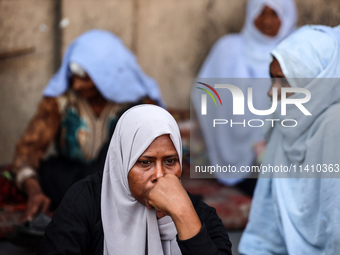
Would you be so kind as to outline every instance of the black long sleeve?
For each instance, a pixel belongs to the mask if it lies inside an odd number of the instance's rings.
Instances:
[[[183,255],[189,255],[193,254],[198,255],[228,255],[232,254],[231,249],[232,244],[231,243],[227,232],[223,225],[221,220],[216,213],[215,209],[209,206],[202,201],[196,196],[189,194],[190,198],[199,217],[202,223],[202,228],[200,232],[195,236],[188,240],[182,241],[177,238],[178,243]]]
[[[51,222],[47,227],[45,231],[45,235],[38,251],[38,255],[50,255],[65,254],[69,255],[74,254],[103,254],[103,233],[100,210],[101,177],[99,173],[88,177],[78,182],[71,187],[66,194],[54,214]]]

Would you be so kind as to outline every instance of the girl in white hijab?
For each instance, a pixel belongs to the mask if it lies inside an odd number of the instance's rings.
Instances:
[[[252,204],[249,221],[240,243],[239,250],[241,254],[253,255],[260,254],[307,254],[311,255],[330,254],[339,254],[340,246],[340,181],[339,176],[340,154],[339,132],[340,120],[339,116],[340,108],[340,88],[339,84],[340,72],[340,26],[333,28],[322,26],[304,26],[281,43],[272,53],[274,58],[270,70],[272,78],[286,78],[287,82],[285,86],[306,88],[311,94],[311,99],[303,105],[312,115],[307,117],[294,105],[288,105],[285,119],[294,119],[298,121],[298,125],[293,128],[285,128],[280,125],[275,125],[269,135],[268,149],[262,165],[281,166],[296,166],[297,173],[276,174],[271,176],[277,178],[262,178],[258,180]],[[301,93],[296,93],[288,97],[294,99],[299,97]],[[275,112],[276,118],[280,118],[279,112]],[[279,87],[278,83],[274,82],[272,86]]]
[[[108,151],[102,178],[91,176],[75,185],[69,191],[55,213],[52,221],[46,230],[46,235],[40,250],[40,254],[97,254],[93,250],[101,252],[105,255],[146,254],[154,255],[201,254],[231,254],[231,244],[227,233],[221,221],[216,214],[215,210],[185,191],[180,181],[182,157],[182,146],[180,134],[176,121],[167,111],[160,107],[152,105],[140,105],[127,110],[119,120],[115,129]],[[57,251],[52,250],[56,247]]]
[[[270,52],[275,48],[277,44],[295,29],[297,18],[296,8],[293,0],[249,0],[247,10],[245,24],[240,34],[229,34],[222,37],[216,42],[205,61],[198,75],[198,78],[208,78],[211,80],[217,78],[269,78],[268,70],[271,59]],[[242,127],[232,128],[223,128],[222,132],[216,131],[212,132],[211,125],[200,116],[200,97],[202,93],[194,86],[192,93],[192,101],[197,114],[202,132],[207,148],[208,155],[211,165],[218,165],[222,166],[230,164],[238,169],[242,166],[249,166],[253,164],[256,156],[254,146],[260,149],[264,147],[264,138],[262,130],[259,128]],[[265,108],[266,98],[266,93],[270,85],[264,85],[262,81],[261,87],[255,88],[253,97],[259,107],[258,109]],[[229,175],[223,173],[217,176],[220,182],[229,185],[237,184],[250,174],[246,173]],[[217,115],[222,115],[224,119],[230,119],[234,117],[229,109],[232,109],[232,100],[220,92],[223,104]],[[244,84],[238,84],[246,96],[246,88],[254,85],[254,81],[250,86],[248,82],[241,82]],[[254,116],[246,112],[242,119],[252,119]],[[201,82],[210,82],[206,79],[200,79]],[[221,116],[216,116],[216,119],[221,118]],[[256,120],[260,117],[256,115]]]

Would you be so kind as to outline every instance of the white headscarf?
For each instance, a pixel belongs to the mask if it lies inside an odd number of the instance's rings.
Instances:
[[[312,124],[332,105],[340,102],[340,87],[338,83],[338,79],[329,79],[332,78],[340,78],[340,56],[339,41],[340,37],[339,30],[323,26],[304,26],[294,33],[286,40],[279,44],[277,48],[272,52],[273,56],[277,59],[286,78],[292,87],[304,87],[310,91],[312,99],[304,105],[312,115],[305,117],[299,109],[294,105],[287,105],[287,112],[286,119],[295,119],[299,120],[297,127],[288,129],[279,125],[272,131],[279,132],[283,135],[283,141],[278,143],[282,144],[290,161],[298,162],[303,160],[306,147],[301,145],[306,143],[307,131]],[[298,93],[288,98],[293,99],[302,96]],[[276,136],[270,138],[276,140]]]
[[[177,231],[171,218],[167,216],[157,220],[155,209],[149,210],[132,196],[128,182],[128,174],[131,169],[139,157],[156,138],[164,134],[169,134],[179,156],[180,164],[182,164],[182,144],[179,129],[175,120],[167,111],[160,107],[152,105],[140,105],[127,110],[119,120],[115,129],[109,148],[104,168],[101,198],[101,213],[104,232],[104,255],[110,254],[119,255],[131,254],[136,255],[140,254],[161,255],[176,255],[181,253],[176,240]]]
[[[246,18],[244,26],[240,34],[228,34],[219,39],[213,47],[202,67],[198,75],[199,78],[269,78],[269,65],[271,61],[270,52],[286,37],[296,28],[297,14],[295,4],[293,0],[249,0],[247,7]],[[265,6],[272,8],[278,15],[281,21],[281,25],[278,34],[273,37],[267,36],[263,34],[255,27],[254,20],[258,17]]]
[[[70,68],[70,63],[78,64],[91,78],[103,97],[110,101],[117,103],[135,102],[147,96],[156,101],[159,105],[164,105],[157,83],[143,72],[134,55],[123,43],[120,38],[108,31],[98,29],[94,29],[86,32],[78,37],[68,46],[61,65],[58,71],[50,80],[44,91],[44,96],[55,97],[61,95],[69,88],[69,80],[72,75]]]
[[[294,128],[283,128],[279,125],[275,125],[271,134],[266,155],[263,165],[281,165],[288,166],[292,165],[305,167],[307,163],[310,171],[306,176],[301,173],[301,177],[312,177],[311,169],[324,164],[340,164],[340,134],[339,130],[340,122],[339,114],[340,110],[340,88],[339,84],[340,72],[340,27],[332,28],[324,26],[304,26],[281,43],[272,53],[279,62],[282,70],[291,86],[297,86],[307,88],[311,93],[311,100],[303,105],[311,112],[313,116],[304,116],[296,106],[287,107],[287,118],[292,118],[298,120],[298,125]],[[340,178],[260,178],[257,184],[253,201],[248,225],[242,237],[239,248],[241,254],[308,254],[312,255],[329,254],[338,254],[340,249],[340,203]],[[299,92],[288,98],[298,98]],[[295,77],[309,78],[306,80],[294,79]],[[286,177],[290,176],[286,172]]]
[[[247,7],[247,13],[244,28],[240,34],[235,34],[227,35],[218,40],[212,49],[204,63],[198,75],[199,78],[269,78],[269,65],[272,59],[270,52],[276,47],[279,42],[287,36],[295,29],[297,18],[296,8],[293,0],[249,0]],[[201,92],[194,86],[192,92],[192,101],[198,117],[206,145],[210,162],[213,165],[217,164],[221,166],[230,164],[240,169],[241,166],[248,166],[252,165],[255,159],[255,154],[252,146],[256,143],[264,139],[262,128],[241,127],[233,128],[224,127],[220,129],[211,130],[211,123],[205,119],[200,117],[200,105]],[[281,21],[281,25],[278,33],[275,37],[270,37],[263,34],[255,27],[254,21],[261,12],[265,6],[272,8],[278,15]],[[266,109],[268,100],[267,93],[270,86],[269,80],[256,82],[237,79],[237,84],[246,96],[248,87],[254,87],[253,92],[253,97],[258,109]],[[220,109],[215,111],[215,115],[210,114],[211,119],[232,119],[237,122],[253,119],[258,119],[262,116],[256,116],[248,111],[244,116],[233,116],[231,111],[233,101],[227,93],[220,93],[223,105]],[[249,173],[241,173],[229,175],[227,173],[223,173],[217,176],[220,182],[232,185],[241,181],[243,177],[247,177]],[[211,104],[211,109],[214,108],[212,100],[207,102]],[[228,81],[233,85],[233,80]]]

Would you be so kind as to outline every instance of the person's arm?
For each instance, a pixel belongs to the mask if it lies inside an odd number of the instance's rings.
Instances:
[[[183,254],[232,254],[231,248],[232,246],[227,231],[218,215],[217,214],[215,208],[209,206],[203,202],[200,198],[189,193],[189,196],[202,223],[203,226],[199,234],[197,234],[194,238],[187,240],[183,241],[179,241],[179,245],[181,248]]]
[[[32,218],[39,210],[46,211],[50,204],[50,200],[42,191],[37,178],[37,171],[42,157],[54,138],[58,130],[61,119],[61,115],[58,106],[57,100],[55,98],[43,97],[40,103],[37,111],[31,120],[24,134],[17,144],[14,158],[13,171],[16,176],[16,182],[17,186],[25,191],[28,195],[28,199],[26,217],[28,219]]]
[[[231,244],[227,233],[221,221],[216,214],[214,209],[207,206],[203,202],[196,207],[192,202],[188,194],[176,176],[171,174],[168,174],[163,177],[158,179],[156,184],[149,194],[149,202],[157,211],[170,216],[173,220],[177,230],[178,236],[178,243],[183,255],[184,254],[193,254],[198,255],[202,254],[206,255],[221,254],[231,254]]]

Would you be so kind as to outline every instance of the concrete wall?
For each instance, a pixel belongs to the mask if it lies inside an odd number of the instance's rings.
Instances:
[[[23,131],[33,113],[40,98],[43,89],[56,68],[55,51],[55,35],[54,31],[55,23],[55,1],[33,0],[0,0],[0,7],[0,110],[0,164],[7,163],[11,160],[13,153],[15,144]]]
[[[109,30],[121,37],[126,45],[137,55],[139,62],[144,70],[158,81],[164,98],[169,107],[185,109],[189,107],[189,99],[190,81],[194,77],[212,45],[218,38],[226,33],[239,31],[243,24],[246,0],[123,0],[0,0],[0,160],[0,164],[10,162],[14,151],[14,146],[34,112],[42,92],[49,79],[56,70],[60,62],[62,54],[69,43],[76,37],[91,28],[100,28]],[[320,23],[328,25],[337,25],[340,20],[340,0],[296,0],[299,13],[299,25],[310,23]]]

